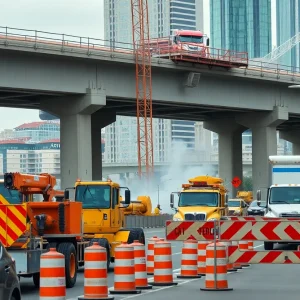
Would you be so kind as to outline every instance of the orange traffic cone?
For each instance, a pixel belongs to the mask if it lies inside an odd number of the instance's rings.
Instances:
[[[204,276],[206,275],[206,248],[209,243],[210,245],[210,242],[208,241],[199,241],[198,244],[198,271],[197,271],[199,275]]]
[[[65,269],[65,258],[63,254],[57,252],[55,248],[50,248],[50,251],[42,254],[40,257],[40,289],[39,293],[40,295],[40,299],[54,300],[61,299],[65,299],[66,297]]]
[[[186,240],[188,241],[184,241],[182,250],[181,271],[180,275],[177,275],[177,278],[201,278],[201,275],[198,275],[198,265],[197,261],[198,255],[198,245],[197,241],[193,240]]]
[[[154,236],[148,240],[147,257],[147,275],[153,275],[154,273],[154,245],[157,241],[161,240],[156,236]]]
[[[154,286],[166,286],[177,285],[178,283],[173,281],[173,271],[172,258],[171,243],[166,241],[159,241],[155,243],[154,248],[154,281],[148,284],[150,284]]]
[[[112,300],[115,298],[108,296],[107,270],[107,253],[106,248],[99,246],[98,242],[93,242],[92,246],[85,248],[84,253],[85,262],[84,269],[84,296],[78,297],[78,300]]]
[[[112,294],[137,294],[142,292],[136,289],[135,278],[134,254],[134,250],[133,246],[127,244],[127,243],[123,243],[115,248],[115,255],[114,278],[114,289],[109,291]]]
[[[226,246],[222,243],[216,241],[208,245],[206,251],[206,271],[205,284],[205,288],[201,288],[200,290],[207,291],[226,291],[233,290],[232,288],[228,288],[227,275],[227,255]]]
[[[152,285],[148,285],[148,280],[146,270],[145,248],[144,244],[140,243],[138,240],[134,240],[134,243],[130,244],[130,245],[134,247],[134,251],[135,271],[135,278],[136,288],[139,289],[152,289]]]
[[[239,250],[244,251],[248,251],[248,241],[239,241],[238,246],[239,246]],[[241,263],[241,266],[244,267],[248,267],[251,265],[246,263]]]
[[[235,270],[233,263],[231,263],[227,262],[227,272],[232,273],[232,272],[236,272],[237,270],[236,268]],[[226,246],[226,250],[227,256],[228,258],[228,247],[232,245],[232,242],[230,241],[226,242],[224,242],[222,243]]]

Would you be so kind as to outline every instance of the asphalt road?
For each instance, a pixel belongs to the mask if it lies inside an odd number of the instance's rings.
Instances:
[[[228,281],[229,287],[233,288],[233,291],[219,292],[208,291],[210,292],[200,291],[200,287],[204,287],[205,283],[205,278],[189,280],[182,280],[174,279],[178,282],[178,286],[170,287],[154,288],[137,295],[114,295],[116,300],[135,298],[143,298],[135,300],[152,300],[153,296],[158,300],[165,300],[166,296],[175,300],[181,300],[188,295],[190,299],[196,299],[196,297],[203,297],[208,300],[220,300],[220,293],[222,293],[222,300],[235,300],[243,297],[243,300],[258,299],[281,300],[285,297],[290,300],[299,299],[299,279],[298,274],[299,267],[296,265],[252,265],[250,267],[228,275]],[[39,292],[33,285],[31,279],[21,279],[22,300],[39,300]],[[76,300],[78,296],[83,295],[83,269],[77,276],[77,285],[71,289],[67,289],[67,300]],[[172,242],[173,265],[174,275],[180,271],[182,242]],[[165,229],[153,229],[145,230],[146,240],[155,235],[161,237],[165,237]],[[108,276],[108,287],[113,288],[113,264]],[[255,243],[254,247],[259,250],[263,250],[262,243]],[[285,249],[293,249],[291,246]],[[152,276],[148,276],[150,281]]]

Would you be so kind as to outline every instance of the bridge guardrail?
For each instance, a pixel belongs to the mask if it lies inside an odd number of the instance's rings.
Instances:
[[[168,220],[172,220],[173,216],[174,215],[168,214],[163,214],[161,215],[145,216],[133,215],[129,215],[125,216],[125,227],[128,228],[138,227],[145,228],[152,228],[165,227],[165,222]]]

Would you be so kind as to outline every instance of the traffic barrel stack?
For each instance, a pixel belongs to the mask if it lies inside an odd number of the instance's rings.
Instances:
[[[98,242],[93,242],[93,245],[85,248],[84,255],[84,259],[85,263],[84,268],[84,296],[78,297],[78,300],[112,300],[115,298],[108,296],[107,268],[107,251],[105,247],[100,246]]]
[[[148,240],[147,255],[147,275],[153,275],[154,273],[154,245],[157,241],[161,240],[156,236],[154,236]]]
[[[198,244],[198,259],[197,265],[198,263],[198,269],[197,271],[198,275],[205,276],[206,272],[206,249],[207,245],[211,242],[207,241],[199,241]]]
[[[135,278],[134,254],[134,247],[125,243],[123,243],[115,248],[115,255],[114,278],[114,289],[109,291],[112,294],[137,294],[142,292],[136,289]]]
[[[205,288],[201,288],[200,290],[207,291],[228,291],[233,289],[228,287],[227,274],[227,256],[226,245],[219,242],[215,242],[208,245],[206,249],[206,271],[205,284]]]
[[[173,273],[172,256],[171,243],[166,241],[159,241],[154,244],[154,278],[153,282],[149,283],[150,284],[154,286],[168,286],[177,285],[178,283],[173,281]]]
[[[227,263],[227,272],[232,273],[232,272],[236,272],[237,270],[236,268],[235,270],[233,263],[229,263],[229,260]],[[224,242],[222,243],[226,246],[226,250],[227,256],[228,258],[228,247],[232,245],[232,242],[230,241],[226,242]]]
[[[42,254],[40,258],[40,290],[39,292],[40,296],[40,300],[66,300],[66,293],[65,270],[65,257],[62,253],[57,252],[55,248],[50,248],[50,251]]]
[[[198,275],[198,245],[197,241],[193,240],[185,240],[183,244],[182,252],[181,267],[181,271],[180,275],[177,276],[177,278],[201,278],[201,275]]]
[[[136,288],[139,289],[152,289],[152,285],[148,285],[148,281],[146,269],[146,262],[145,245],[141,243],[137,240],[134,240],[134,243],[130,244],[130,245],[134,247],[134,254],[135,274],[135,280]]]
[[[240,241],[238,242],[239,250],[242,251],[248,251],[248,241]],[[241,266],[244,267],[249,267],[250,265],[251,264],[241,263]]]

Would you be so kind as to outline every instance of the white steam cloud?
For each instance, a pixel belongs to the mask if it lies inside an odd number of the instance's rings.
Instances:
[[[154,178],[147,184],[146,180],[134,179],[136,180],[121,180],[114,178],[115,176],[110,176],[111,179],[119,182],[121,186],[127,186],[131,191],[131,199],[134,200],[140,195],[145,195],[150,196],[152,203],[152,212],[153,212],[158,203],[158,193],[159,195],[159,202],[163,213],[168,213],[172,214],[175,212],[169,207],[170,193],[180,191],[183,183],[188,183],[188,179],[197,176],[205,175],[216,176],[215,170],[212,165],[202,166],[195,166],[187,167],[186,161],[187,163],[192,152],[181,142],[173,142],[169,157],[170,157],[171,164],[159,173],[164,174],[159,178]],[[175,197],[175,201],[177,201],[177,197]]]

